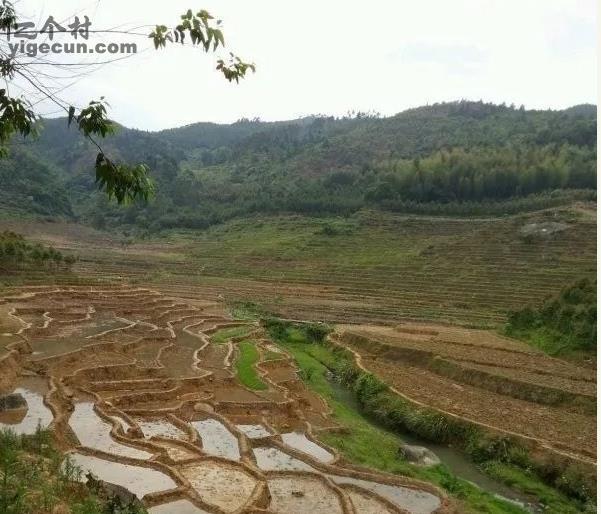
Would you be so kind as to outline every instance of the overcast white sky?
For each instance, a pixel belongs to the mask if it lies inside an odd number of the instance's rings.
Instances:
[[[583,102],[596,103],[597,85],[596,0],[373,0],[366,2],[347,0],[67,0],[57,1],[19,0],[17,8],[43,22],[49,14],[70,24],[74,13],[90,16],[93,29],[160,23],[174,25],[185,10],[204,8],[223,20],[227,46],[257,66],[257,73],[237,85],[228,83],[214,70],[215,58],[196,49],[179,47],[156,52],[145,38],[128,38],[139,43],[139,55],[107,66],[61,92],[62,97],[77,104],[104,95],[111,104],[111,117],[127,126],[152,130],[202,121],[230,122],[243,117],[277,120],[318,113],[340,115],[349,110],[376,110],[387,116],[423,104],[463,98],[525,105],[529,108],[561,108]],[[42,106],[51,113],[55,108]]]

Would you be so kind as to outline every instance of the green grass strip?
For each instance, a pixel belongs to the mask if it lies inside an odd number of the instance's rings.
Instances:
[[[253,341],[244,341],[239,344],[239,357],[236,363],[237,376],[242,384],[251,389],[256,390],[263,390],[267,389],[267,385],[260,379],[254,366],[258,362],[260,355]]]
[[[397,434],[376,425],[367,417],[361,413],[359,405],[353,406],[354,393],[327,380],[326,373],[341,358],[325,345],[309,343],[302,335],[302,331],[295,327],[289,327],[273,339],[294,357],[300,370],[300,375],[311,390],[321,395],[332,409],[334,420],[349,430],[345,433],[321,433],[318,437],[324,443],[335,448],[351,462],[387,472],[419,479],[436,484],[461,503],[461,513],[515,514],[527,512],[520,507],[505,501],[456,476],[444,465],[424,468],[413,465],[399,458],[398,450],[403,440]],[[544,484],[532,475],[512,466],[489,462],[483,466],[488,475],[540,499],[546,506],[546,512],[573,514],[583,511],[556,490]]]

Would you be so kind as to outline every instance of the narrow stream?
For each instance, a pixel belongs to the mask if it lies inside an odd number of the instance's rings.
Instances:
[[[352,392],[339,383],[332,377],[328,375],[327,377],[337,400],[360,414],[366,421],[391,434],[398,437],[408,444],[422,446],[434,452],[440,460],[455,476],[473,483],[485,491],[498,497],[516,504],[531,512],[539,512],[536,506],[531,503],[531,498],[517,492],[502,483],[491,478],[482,471],[460,451],[449,446],[429,442],[409,433],[398,433],[392,431],[363,412],[359,403]]]

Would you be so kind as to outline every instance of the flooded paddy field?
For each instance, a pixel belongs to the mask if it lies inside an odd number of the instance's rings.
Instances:
[[[44,397],[48,391],[48,387],[46,381],[40,377],[24,377],[18,381],[18,386],[11,392],[22,397],[25,402],[24,406],[20,408],[0,411],[0,428],[10,429],[17,434],[21,434],[30,435],[35,433],[38,427],[43,428],[48,428],[53,419],[53,413],[44,402]]]
[[[318,443],[313,431],[338,429],[324,401],[306,388],[290,355],[270,341],[256,322],[235,322],[210,303],[209,311],[140,287],[71,287],[15,292],[1,304],[6,312],[14,308],[16,318],[3,325],[6,345],[23,340],[17,359],[9,347],[0,352],[1,394],[20,394],[25,402],[20,408],[0,411],[0,427],[30,434],[38,425],[51,428],[63,451],[84,470],[103,480],[123,486],[146,503],[151,514],[185,514],[261,512],[299,514],[412,513],[421,514],[452,512],[452,503],[443,492],[431,484],[345,465],[335,450]],[[261,358],[253,370],[268,388],[254,392],[241,384],[236,371],[237,345],[252,333]],[[18,311],[25,317],[19,322]]]
[[[147,468],[107,460],[92,456],[84,455],[78,453],[74,453],[69,455],[74,463],[80,467],[84,475],[90,472],[99,479],[112,483],[116,483],[125,487],[139,498],[143,498],[146,494],[160,492],[166,490],[175,488],[177,485],[172,478],[162,472]]]

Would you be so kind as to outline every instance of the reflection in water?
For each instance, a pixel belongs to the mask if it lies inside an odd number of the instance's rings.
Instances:
[[[117,455],[139,459],[148,459],[153,456],[148,452],[136,449],[122,444],[112,439],[110,433],[112,426],[106,422],[94,411],[92,402],[82,402],[75,405],[75,409],[72,414],[69,423],[76,435],[82,445],[94,449]]]
[[[235,426],[250,439],[258,438],[267,437],[272,435],[263,425],[259,424],[240,424]]]
[[[96,457],[74,453],[70,455],[73,462],[81,468],[83,473],[83,479],[89,471],[96,477],[107,482],[117,484],[126,488],[135,495],[140,498],[149,493],[161,491],[177,487],[177,484],[167,475],[159,471],[152,469],[113,462],[101,459]]]
[[[323,448],[306,437],[305,433],[299,432],[281,433],[281,438],[286,445],[307,454],[321,462],[328,463],[334,460],[334,455]]]
[[[192,426],[197,430],[201,437],[204,452],[208,454],[226,458],[232,460],[240,460],[240,453],[237,438],[221,423],[213,418],[200,421],[195,421],[191,422]]]
[[[14,393],[21,394],[27,403],[27,410],[7,411],[0,413],[0,428],[7,428],[18,434],[30,435],[35,433],[38,425],[42,428],[47,428],[53,419],[52,411],[43,403],[43,394],[23,387],[20,387],[14,390]]]
[[[355,512],[363,514],[392,514],[392,510],[378,498],[370,496],[364,492],[348,488],[346,491],[355,509]]]
[[[172,423],[168,421],[160,419],[150,420],[136,419],[136,421],[146,438],[150,438],[154,436],[158,436],[173,439],[178,439],[182,440],[187,439],[187,435]]]
[[[305,471],[318,472],[314,468],[302,461],[296,458],[291,456],[277,448],[269,447],[260,447],[252,449],[254,454],[259,468],[266,471],[276,470],[281,471]]]
[[[339,484],[352,484],[373,492],[383,497],[392,502],[401,508],[415,514],[429,514],[437,509],[440,505],[440,499],[436,496],[430,493],[423,491],[400,486],[395,486],[364,480],[341,476],[329,475],[332,480]]]

